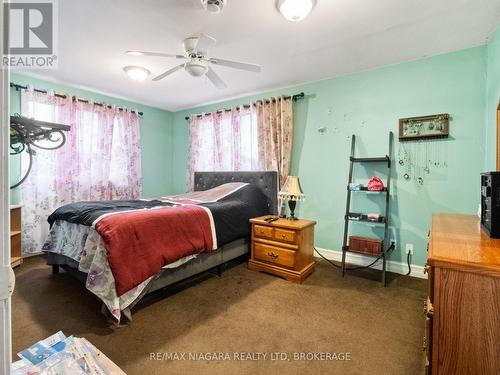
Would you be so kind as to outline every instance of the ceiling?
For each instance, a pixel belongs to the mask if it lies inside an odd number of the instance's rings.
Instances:
[[[494,30],[500,15],[500,0],[317,0],[317,5],[306,19],[300,22],[290,22],[284,19],[277,10],[275,0],[229,0],[222,14],[213,15],[203,10],[199,0],[59,0],[59,19],[58,70],[26,71],[43,78],[81,87],[173,111],[245,95],[401,62],[484,44]],[[216,57],[262,64],[262,73],[245,72],[223,67],[213,68],[228,84],[228,89],[218,90],[204,77],[195,79],[182,70],[158,82],[147,81],[139,82],[130,80],[121,69],[127,65],[141,65],[150,70],[153,77],[178,64],[175,59],[125,55],[124,50],[144,50],[182,54],[182,38],[200,32],[213,36],[218,40],[210,55]]]

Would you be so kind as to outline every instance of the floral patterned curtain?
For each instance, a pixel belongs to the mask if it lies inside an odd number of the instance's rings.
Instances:
[[[196,116],[191,116],[190,127],[189,190],[193,189],[195,171],[279,171],[280,187],[290,173],[293,136],[293,107],[291,98],[278,98],[272,100],[260,101],[247,108],[243,107]]]
[[[276,170],[279,174],[279,186],[282,187],[291,170],[291,162],[293,138],[293,107],[291,98],[279,98],[275,100],[260,101],[255,104],[254,110],[256,114],[259,136],[259,156],[261,170]]]
[[[21,194],[23,206],[23,251],[25,255],[40,253],[48,232],[47,216],[59,206],[76,201],[87,200],[132,199],[141,197],[141,157],[138,115],[129,111],[75,101],[68,94],[65,98],[57,97],[52,93],[45,94],[29,90],[22,90],[21,99],[22,115],[44,121],[69,124],[72,129],[66,133],[67,139],[65,145],[60,149],[49,151],[35,148],[36,154],[33,158],[32,170],[26,181],[21,186]],[[27,167],[28,155],[23,154],[22,165],[23,169]]]

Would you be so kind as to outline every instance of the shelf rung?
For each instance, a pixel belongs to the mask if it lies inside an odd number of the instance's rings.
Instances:
[[[350,157],[350,161],[355,162],[361,163],[364,162],[389,162],[390,160],[388,156],[383,156],[385,157],[360,158]]]
[[[362,215],[359,219],[355,218],[355,214],[353,213],[349,213],[351,214],[345,215],[345,219],[355,222],[371,223],[378,224],[385,224],[386,218],[382,216],[380,218],[378,221],[370,220],[367,219],[366,215]]]
[[[352,192],[360,192],[377,193],[387,193],[387,188],[385,187],[381,190],[370,190],[366,187],[362,187],[358,189],[350,189],[348,186],[348,190],[349,190]]]
[[[16,267],[22,264],[22,257],[18,257],[14,256],[15,257],[11,257],[11,267]]]
[[[386,249],[376,254],[367,252],[351,250],[348,245],[342,250],[349,252],[362,254],[366,255],[370,255],[376,257],[383,255],[384,253],[388,253],[392,246],[391,244],[389,247],[385,248]]]
[[[378,224],[383,225],[385,224],[385,220],[383,221],[377,221],[363,220],[349,219],[349,221],[354,222],[364,223],[369,224]]]
[[[346,251],[350,252],[364,255],[369,256],[378,257],[382,255],[383,254],[382,252],[374,254],[374,253],[359,251],[349,250],[351,249],[347,248]]]

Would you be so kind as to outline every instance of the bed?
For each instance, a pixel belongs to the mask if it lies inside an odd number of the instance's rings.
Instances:
[[[160,202],[149,200],[134,201],[134,209],[128,209],[129,201],[116,201],[123,204],[120,212],[107,213],[106,208],[87,206],[80,201],[79,215],[64,206],[53,213],[49,219],[51,230],[43,249],[48,265],[52,266],[54,275],[58,273],[60,267],[84,283],[86,287],[102,301],[102,311],[116,323],[131,321],[131,309],[147,294],[207,271],[216,270],[220,276],[224,264],[249,253],[249,234],[248,215],[275,214],[277,210],[277,172],[194,172],[194,191],[202,195],[218,189],[236,188],[216,201],[198,201],[194,205],[192,199],[195,195],[168,197]],[[163,263],[160,270],[151,274],[144,271],[152,271],[149,257],[154,258],[156,254],[145,257],[140,254],[150,245],[132,247],[128,254],[128,242],[135,241],[139,245],[156,243],[146,241],[158,235],[167,236],[166,226],[173,233],[184,233],[186,224],[169,227],[172,221],[196,221],[195,231],[202,233],[197,237],[171,235],[176,240],[181,236],[193,246],[200,240],[197,248],[210,247],[209,252],[198,252],[187,254],[171,262],[163,256]],[[192,211],[197,209],[205,221],[203,211],[207,212],[211,226],[211,234],[216,240],[211,242],[210,229],[198,223],[200,217],[188,216],[170,220],[166,225],[158,215],[177,213],[183,209]],[[123,245],[112,235],[118,231],[113,226],[107,233],[102,228],[121,220],[122,226],[138,222],[137,226],[128,234]],[[145,214],[158,216],[147,223],[147,236],[141,236],[141,221]],[[117,273],[117,253],[120,262],[124,263],[123,258],[131,257],[125,267],[125,278]],[[138,270],[129,266],[136,263]],[[150,229],[152,221],[156,227]],[[123,286],[129,281],[128,289]],[[133,270],[134,275],[127,274]],[[140,277],[133,283],[135,277]]]

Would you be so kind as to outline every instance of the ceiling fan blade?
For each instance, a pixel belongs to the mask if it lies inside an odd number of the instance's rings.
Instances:
[[[184,68],[185,64],[181,64],[153,78],[152,81],[158,81],[175,72],[183,68]]]
[[[254,64],[240,62],[228,60],[225,60],[217,58],[211,58],[207,61],[214,64],[228,67],[238,69],[259,73],[262,70],[261,66]]]
[[[213,69],[209,67],[207,72],[206,75],[211,82],[219,89],[223,89],[227,88],[227,86],[223,80],[217,75]]]
[[[184,55],[172,54],[153,52],[143,51],[126,51],[125,53],[129,55],[136,56],[148,56],[167,57],[171,57],[179,59],[182,59],[187,58]]]
[[[198,38],[198,41],[196,45],[195,50],[198,52],[206,52],[216,43],[216,39],[212,37],[205,34],[201,33]]]
[[[203,7],[200,1],[201,0],[183,0],[181,1],[173,1],[173,4],[169,7],[175,8],[175,10],[181,10],[186,12],[201,11],[206,11]]]

